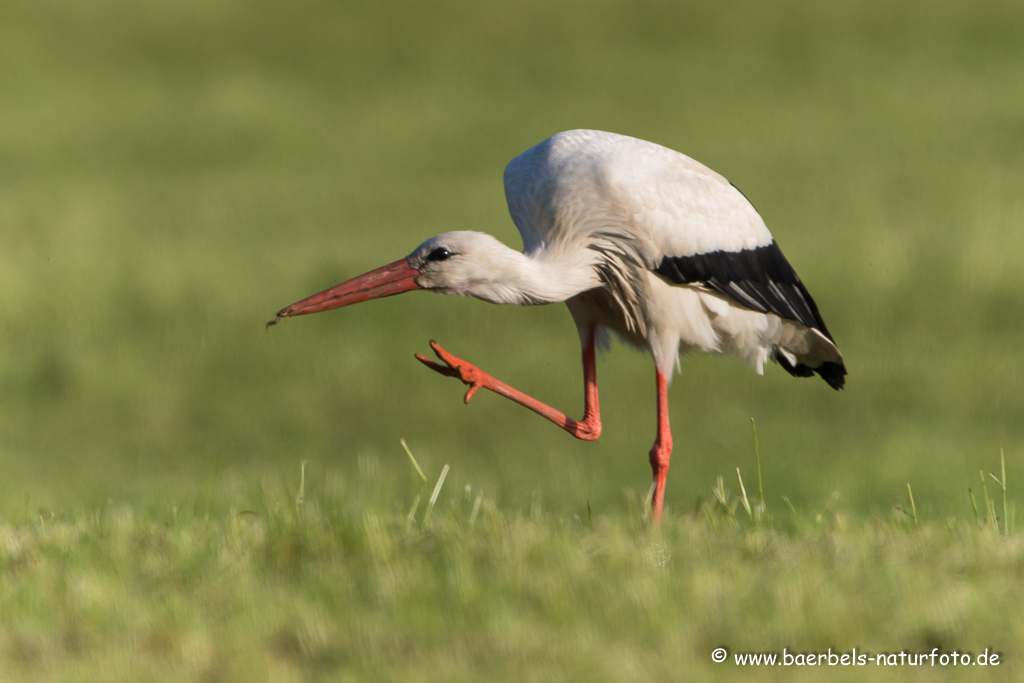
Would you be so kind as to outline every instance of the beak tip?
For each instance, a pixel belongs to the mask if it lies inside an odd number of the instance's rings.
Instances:
[[[268,329],[273,326],[279,323],[283,317],[285,317],[288,315],[287,310],[289,309],[283,309],[275,314],[275,318],[269,321],[265,324],[265,328]]]

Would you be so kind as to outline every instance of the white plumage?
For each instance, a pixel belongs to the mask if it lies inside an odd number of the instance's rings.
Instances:
[[[466,401],[480,388],[488,388],[529,407],[580,438],[596,439],[600,432],[593,344],[609,329],[632,345],[649,348],[657,369],[659,429],[651,460],[655,481],[654,518],[659,520],[672,441],[668,427],[667,386],[680,353],[695,351],[732,354],[754,365],[760,374],[766,361],[775,360],[794,376],[821,375],[833,388],[842,388],[846,372],[842,357],[808,292],[782,254],[764,222],[745,196],[723,177],[685,155],[643,140],[603,132],[579,130],[559,133],[522,153],[508,164],[503,178],[509,211],[523,239],[523,252],[515,251],[485,233],[463,231],[444,233],[424,242],[406,258],[285,308],[278,317],[304,314],[415,289],[471,296],[497,304],[533,305],[566,302],[578,328],[583,347],[586,398],[585,417],[579,422],[500,382],[433,344],[445,366],[417,356],[431,368],[469,384]]]

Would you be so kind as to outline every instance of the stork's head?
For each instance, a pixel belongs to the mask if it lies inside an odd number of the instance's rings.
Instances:
[[[441,234],[426,241],[404,258],[371,271],[302,300],[282,309],[268,325],[276,323],[277,319],[324,311],[418,289],[424,289],[446,294],[462,294],[492,300],[489,292],[495,285],[509,260],[523,255],[510,249],[491,236],[483,233],[467,231],[459,231]]]

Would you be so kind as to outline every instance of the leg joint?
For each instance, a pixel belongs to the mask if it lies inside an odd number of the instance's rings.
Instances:
[[[577,423],[572,435],[581,440],[592,441],[596,440],[600,437],[602,429],[600,418],[596,417],[590,417]]]
[[[668,469],[670,461],[672,449],[672,444],[671,437],[666,438],[659,438],[655,443],[649,453],[651,466],[657,472]]]

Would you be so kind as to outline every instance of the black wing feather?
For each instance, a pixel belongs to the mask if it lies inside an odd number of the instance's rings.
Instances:
[[[815,302],[774,240],[766,246],[738,251],[716,251],[688,256],[666,256],[655,269],[658,274],[677,284],[700,284],[731,298],[741,305],[762,313],[770,313],[818,330],[834,342],[819,312]]]

